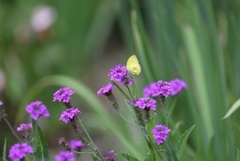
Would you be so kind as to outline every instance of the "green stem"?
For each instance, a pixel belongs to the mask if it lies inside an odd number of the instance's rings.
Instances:
[[[133,95],[135,99],[137,96],[137,90],[135,82],[133,82],[132,89]],[[133,74],[131,74],[131,79],[133,79]]]
[[[140,128],[135,124],[131,122],[124,117],[120,111],[118,111],[118,112],[122,118],[130,124],[134,126],[140,130],[142,129]]]
[[[174,108],[176,104],[178,97],[176,97],[178,96],[174,97],[174,99],[169,109],[169,110],[168,114],[171,115]]]
[[[97,152],[79,152],[72,150],[72,152],[79,154],[97,154]]]
[[[103,160],[101,161],[106,161],[97,150],[97,149],[90,136],[82,122],[81,120],[80,123],[80,124],[88,138],[92,144],[92,145],[89,147],[95,151],[95,155],[96,154]]]
[[[79,121],[81,126],[83,129],[88,138],[94,147],[96,150],[96,148],[90,136],[82,122],[83,121]]]
[[[126,86],[131,97],[132,99],[133,97],[130,90],[128,85],[126,85]]]
[[[1,116],[4,120],[12,132],[15,137],[17,138],[19,142],[23,142],[19,137],[14,130],[6,117],[2,114],[1,115]]]
[[[114,83],[114,84],[125,97],[127,100],[131,100],[131,98],[118,86],[113,80],[112,83]]]

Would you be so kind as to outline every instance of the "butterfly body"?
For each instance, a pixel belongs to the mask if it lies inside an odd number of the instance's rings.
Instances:
[[[136,56],[137,55],[133,55],[131,56],[130,56],[127,62],[127,66],[126,64],[127,68],[127,70],[131,72],[131,73],[136,75],[140,74],[141,70],[141,67]]]

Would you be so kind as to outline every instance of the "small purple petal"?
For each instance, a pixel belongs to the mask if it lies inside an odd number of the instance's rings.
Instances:
[[[9,151],[9,158],[10,158],[14,161],[19,161],[24,158],[27,154],[28,153],[33,153],[34,149],[33,151],[33,147],[29,146],[28,143],[21,143],[23,144],[16,143],[18,144],[14,144]]]
[[[104,159],[106,159],[108,161],[114,161],[114,150],[112,150],[110,151],[106,154]]]
[[[130,104],[134,106],[136,106],[143,109],[150,109],[156,111],[156,107],[155,103],[156,105],[156,100],[155,100],[151,98],[146,97],[142,98],[135,98],[127,103]]]
[[[60,88],[59,90],[54,93],[53,101],[56,101],[57,100],[61,102],[69,102],[70,98],[71,95],[75,93],[75,91],[73,91],[69,88],[71,87],[63,87],[65,88]]]
[[[171,95],[175,95],[179,93],[180,92],[182,91],[180,90],[187,89],[187,85],[183,80],[177,79],[175,79],[169,82],[172,88]]]
[[[166,127],[167,126],[161,125],[156,125],[154,129],[152,131],[153,135],[155,139],[155,142],[159,145],[165,141],[166,141],[166,140],[168,136],[167,134],[171,131],[171,130]]]
[[[31,114],[31,117],[35,120],[37,120],[40,116],[49,117],[50,115],[48,111],[46,106],[44,104],[43,105],[41,101],[34,101],[36,102],[31,102],[30,104],[26,106],[26,111]]]
[[[65,111],[63,111],[61,115],[59,120],[61,120],[65,122],[66,123],[70,122],[71,120],[72,119],[76,116],[81,113],[78,108],[72,107],[74,108],[70,108]]]
[[[113,81],[121,81],[125,79],[128,73],[131,73],[125,68],[127,67],[122,65],[122,64],[118,64],[120,65],[117,65],[113,68],[111,69],[109,74],[107,75],[110,76],[110,80]]]
[[[75,156],[74,158],[74,153],[72,152],[64,151],[60,151],[55,157],[56,161],[76,161]]]
[[[165,96],[163,97],[168,97],[168,96],[170,93],[172,89],[171,85],[170,84],[170,83],[162,81],[162,80],[157,81],[159,82],[155,82],[148,85],[144,88],[143,93],[145,97],[152,96],[152,97],[156,97],[160,95]]]
[[[81,141],[77,140],[71,140],[69,143],[70,146],[73,150],[78,151],[83,147],[84,147],[84,145]]]
[[[111,83],[107,84],[107,85],[103,87],[97,92],[98,96],[103,95],[109,95],[111,93],[112,89],[112,87],[115,85],[112,83]]]

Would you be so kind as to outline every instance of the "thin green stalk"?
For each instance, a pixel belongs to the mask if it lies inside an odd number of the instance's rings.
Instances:
[[[128,85],[126,85],[126,89],[127,88],[129,93],[131,97],[132,99],[133,97],[130,90]]]
[[[105,161],[105,160],[97,150],[97,149],[90,136],[85,127],[82,123],[82,121],[80,121],[80,124],[88,138],[92,144],[90,147],[91,148],[92,148],[99,157],[104,161]]]
[[[4,120],[12,132],[15,137],[16,137],[19,142],[23,142],[19,137],[14,130],[6,117],[2,114],[1,115],[1,116]]]
[[[114,84],[125,97],[127,100],[131,100],[131,98],[118,86],[113,80],[112,83],[114,83]]]
[[[79,154],[98,154],[95,152],[79,152],[72,150],[72,152]]]
[[[123,119],[129,123],[130,124],[134,126],[140,130],[142,129],[135,124],[131,122],[124,117],[120,111],[117,111]]]
[[[82,121],[79,121],[81,126],[83,129],[88,138],[94,147],[96,150],[96,148],[90,136],[85,127],[82,123]]]
[[[172,102],[168,112],[169,115],[171,115],[176,104],[178,97],[177,96],[175,97],[174,98],[173,102]]]
[[[135,99],[137,96],[137,90],[135,82],[133,82],[132,89],[133,95]],[[131,79],[133,79],[133,74],[131,74]]]

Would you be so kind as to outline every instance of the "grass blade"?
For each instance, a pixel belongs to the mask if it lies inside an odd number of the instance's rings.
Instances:
[[[240,106],[240,97],[232,106],[226,114],[222,119],[226,119],[227,118],[235,112]]]
[[[7,161],[6,156],[6,150],[7,138],[5,138],[3,149],[3,158],[2,156],[3,161]]]
[[[238,148],[237,149],[237,161],[240,161],[240,152]]]
[[[193,126],[184,132],[180,139],[176,150],[178,151],[176,151],[178,159],[180,160],[186,145],[187,141],[188,138],[190,134],[195,126],[194,124]]]

